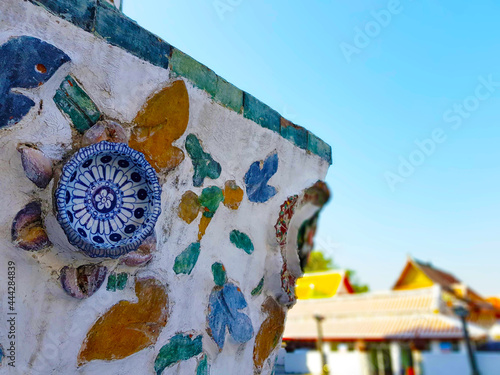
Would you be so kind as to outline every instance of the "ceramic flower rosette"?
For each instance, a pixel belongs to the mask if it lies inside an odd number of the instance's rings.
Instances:
[[[137,249],[142,242],[153,232],[156,221],[161,211],[161,189],[155,172],[140,152],[133,150],[124,144],[105,141],[80,149],[64,166],[55,195],[59,222],[67,235],[70,242],[92,257],[108,257],[115,258]]]

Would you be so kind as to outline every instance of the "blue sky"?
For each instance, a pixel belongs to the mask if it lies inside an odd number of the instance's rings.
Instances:
[[[322,215],[317,242],[340,266],[356,270],[360,278],[375,290],[391,288],[408,254],[450,271],[484,295],[500,295],[500,33],[498,27],[499,3],[492,0],[467,1],[463,0],[393,0],[389,1],[273,0],[124,0],[124,12],[140,24],[209,67],[240,88],[254,95],[294,122],[307,128],[333,146],[334,161],[326,180],[335,196]]]

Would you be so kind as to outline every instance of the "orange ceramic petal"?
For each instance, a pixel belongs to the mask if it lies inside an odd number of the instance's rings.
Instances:
[[[198,215],[200,211],[201,206],[199,202],[199,198],[197,194],[191,191],[187,191],[187,192],[183,194],[179,207],[178,216],[188,224],[195,220]]]
[[[137,280],[135,289],[138,300],[137,304],[126,301],[121,301],[109,309],[104,315],[100,317],[87,334],[86,338],[82,345],[78,358],[79,366],[96,359],[105,360],[113,360],[125,358],[155,343],[162,329],[166,325],[168,317],[168,297],[164,286],[158,281],[154,279]]]
[[[129,143],[130,147],[143,153],[148,161],[158,172],[164,170],[168,171],[179,165],[184,160],[184,154],[182,150],[172,145],[173,142],[183,135],[187,127],[189,116],[189,97],[185,84],[183,80],[178,80],[151,97],[137,115],[134,121],[135,125]]]
[[[244,194],[243,190],[238,186],[234,180],[229,180],[231,181],[226,181],[223,192],[224,196],[224,205],[228,208],[235,210],[237,210],[243,198]]]
[[[285,313],[280,305],[272,298],[268,297],[262,306],[262,312],[269,314],[261,326],[255,341],[253,356],[254,360],[254,365],[256,369],[262,369],[263,366],[266,360],[275,348],[279,342],[284,330],[285,317]]]
[[[198,241],[201,241],[202,238],[205,234],[207,228],[210,223],[212,218],[211,217],[207,217],[204,215],[202,215],[199,226]]]

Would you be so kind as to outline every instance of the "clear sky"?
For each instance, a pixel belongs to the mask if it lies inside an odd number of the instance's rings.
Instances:
[[[333,146],[334,161],[326,180],[335,196],[322,215],[317,242],[340,266],[353,269],[375,290],[391,288],[408,254],[450,271],[484,295],[500,295],[500,32],[499,25],[500,3],[494,0],[393,0],[389,1],[297,0],[124,0],[124,12],[140,24],[204,64],[240,88],[254,95],[294,122],[305,127]]]

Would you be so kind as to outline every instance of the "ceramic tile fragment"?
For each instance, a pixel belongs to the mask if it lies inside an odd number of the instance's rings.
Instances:
[[[29,203],[22,209],[18,212],[13,221],[11,232],[12,240],[14,244],[24,250],[31,251],[38,251],[48,246],[52,245],[45,230],[42,217],[41,204],[37,200]]]
[[[101,113],[96,105],[84,90],[70,74],[62,82],[53,99],[60,110],[69,116],[75,128],[78,132],[83,133],[97,122],[101,116]]]
[[[190,274],[197,262],[200,252],[200,242],[196,242],[191,244],[180,254],[176,257],[173,269],[176,274]]]
[[[208,362],[208,359],[206,355],[205,356],[204,354],[198,362],[198,363],[196,371],[196,375],[209,375],[210,373]]]
[[[244,193],[242,189],[238,186],[234,180],[230,180],[225,183],[223,192],[224,198],[224,205],[228,208],[234,210],[238,209],[243,199]]]
[[[261,294],[263,289],[264,283],[264,277],[262,277],[257,286],[251,291],[251,295],[253,296],[257,296]]]
[[[194,338],[190,335],[182,334],[177,334],[170,339],[160,350],[155,361],[154,366],[156,374],[159,375],[168,367],[181,361],[185,361],[202,353],[202,337],[201,335]]]
[[[227,281],[226,272],[224,266],[220,263],[217,262],[212,265],[212,272],[215,284],[218,286],[223,286]]]
[[[35,104],[33,100],[24,95],[11,91],[16,88],[33,89],[47,82],[62,65],[71,60],[64,52],[52,45],[37,38],[26,36],[11,37],[6,43],[0,46],[0,129],[4,127],[16,124],[26,115]]]
[[[253,327],[250,318],[244,313],[239,311],[247,307],[247,303],[240,289],[232,283],[228,282],[224,266],[220,263],[214,263],[212,266],[212,272],[216,286],[212,291],[209,298],[209,313],[207,319],[209,329],[208,332],[217,345],[220,351],[223,349],[226,336],[226,328],[234,340],[239,343],[244,343],[250,340],[253,336]]]
[[[275,187],[268,185],[268,182],[278,170],[278,154],[273,154],[267,158],[264,162],[257,161],[252,164],[245,176],[246,191],[249,201],[257,203],[264,203],[273,197],[277,191]]]
[[[119,124],[113,121],[104,120],[98,122],[90,128],[86,130],[81,140],[82,148],[102,141],[106,141],[116,143],[128,143],[128,136],[124,128]]]
[[[121,301],[114,305],[103,315],[99,318],[88,332],[78,355],[78,362],[79,366],[96,359],[109,361],[125,358],[155,343],[162,329],[166,325],[168,317],[168,298],[165,286],[156,279],[149,278],[136,280],[135,291],[138,299],[136,303],[128,301]]]
[[[181,201],[179,205],[178,216],[187,223],[189,224],[196,219],[200,211],[201,207],[199,200],[199,198],[197,194],[191,191],[188,191],[183,194]]]
[[[268,316],[262,324],[256,337],[254,347],[253,356],[255,369],[261,370],[265,361],[276,347],[280,341],[284,331],[285,320],[286,314],[282,307],[272,298],[268,297],[262,306],[262,312]]]
[[[129,143],[130,147],[143,153],[150,164],[158,171],[168,171],[178,166],[184,159],[184,154],[181,149],[172,145],[173,142],[182,136],[186,129],[189,118],[189,99],[187,90],[183,80],[177,80],[151,97],[137,115],[134,121],[135,126],[132,132]]]
[[[230,240],[237,248],[241,249],[247,253],[248,254],[252,254],[254,250],[254,247],[252,242],[249,236],[244,233],[237,230],[233,230],[230,234]]]
[[[196,188],[202,186],[205,178],[216,179],[220,176],[221,170],[221,165],[213,159],[211,155],[204,151],[198,138],[193,134],[189,134],[186,139],[185,146],[188,153],[192,160],[194,171],[193,180],[193,184]]]

